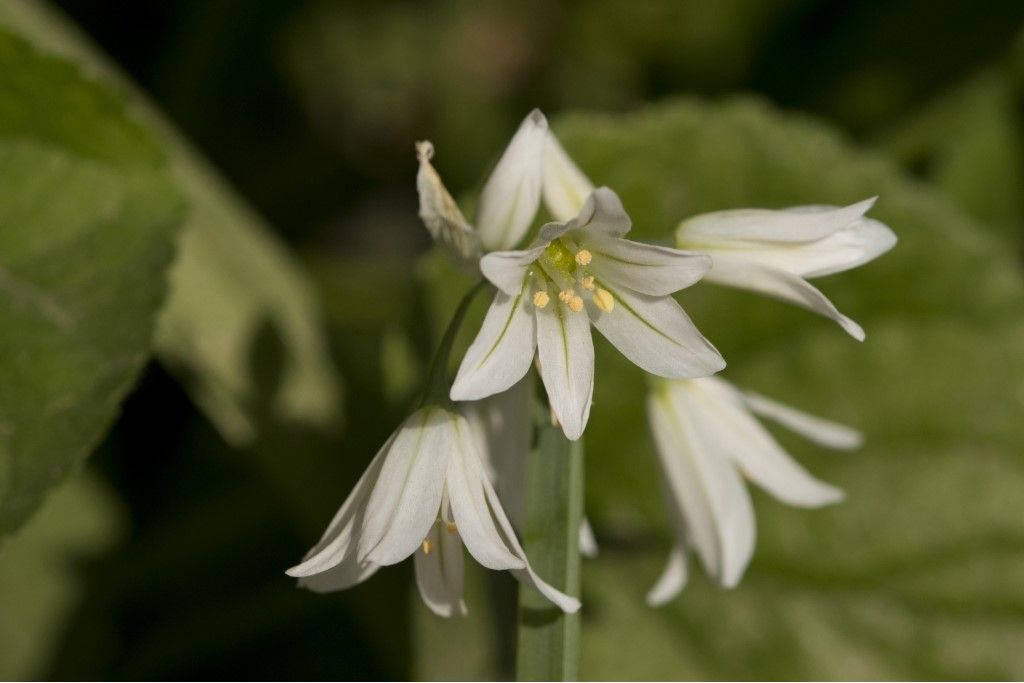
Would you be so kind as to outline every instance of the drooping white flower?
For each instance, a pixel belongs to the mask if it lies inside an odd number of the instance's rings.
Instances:
[[[362,582],[382,566],[395,564],[414,554],[418,590],[430,609],[443,617],[466,613],[462,590],[462,544],[480,564],[494,570],[509,570],[518,580],[533,586],[567,613],[578,610],[580,602],[545,583],[533,571],[481,463],[477,443],[464,416],[440,406],[427,406],[417,411],[388,439],[326,530],[325,534],[299,565],[288,570],[288,575],[300,578],[300,585],[319,592],[340,590]]]
[[[590,327],[591,322],[625,357],[652,374],[669,378],[686,378],[711,375],[726,365],[717,350],[703,337],[671,294],[698,281],[711,265],[708,257],[665,247],[637,243],[623,239],[631,224],[616,194],[605,187],[590,193],[578,215],[566,222],[545,224],[536,243],[524,251],[491,252],[480,259],[481,272],[498,290],[479,333],[463,359],[451,391],[452,400],[475,400],[507,390],[529,370],[536,348],[541,376],[552,408],[569,440],[581,437],[590,412],[594,373],[594,353]]]
[[[881,222],[865,217],[865,213],[874,205],[876,197],[844,207],[824,206],[801,206],[781,210],[741,209],[702,214],[683,221],[676,230],[676,246],[705,253],[713,258],[713,267],[705,277],[705,281],[753,291],[799,305],[834,320],[855,339],[864,340],[864,331],[858,324],[838,311],[829,299],[806,280],[847,270],[871,261],[893,247],[897,240],[891,229]]]
[[[844,496],[840,490],[814,478],[785,452],[753,414],[771,419],[820,445],[837,449],[853,449],[861,444],[861,435],[856,431],[806,414],[755,394],[744,393],[723,379],[711,377],[691,380],[663,382],[648,398],[648,414],[675,532],[675,544],[663,574],[646,598],[651,605],[661,605],[675,597],[687,581],[687,553],[694,550],[712,579],[727,589],[738,584],[751,558],[755,541],[754,515],[744,478],[753,482],[781,501],[792,506],[814,508],[837,502]]]
[[[539,110],[533,110],[522,123],[486,182],[478,201],[474,228],[466,219],[431,164],[434,148],[428,140],[416,144],[419,163],[417,182],[420,204],[419,214],[434,239],[445,247],[458,263],[474,266],[483,251],[512,248],[522,240],[536,216],[540,202],[544,146],[549,133],[546,119]]]

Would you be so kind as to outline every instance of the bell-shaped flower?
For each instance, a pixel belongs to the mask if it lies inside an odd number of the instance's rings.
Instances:
[[[726,588],[737,586],[751,558],[755,541],[754,513],[744,479],[750,480],[784,503],[799,507],[814,508],[837,502],[844,496],[840,490],[816,479],[787,454],[754,415],[771,419],[822,446],[837,449],[853,449],[861,444],[861,434],[850,428],[820,419],[754,394],[744,393],[720,377],[664,382],[648,397],[648,414],[676,539],[664,572],[646,598],[651,605],[661,605],[675,597],[687,582],[687,555],[694,550],[713,581]]]
[[[431,610],[443,617],[466,613],[463,597],[463,544],[478,562],[489,569],[509,570],[518,580],[533,586],[565,612],[577,612],[580,602],[545,583],[533,571],[482,465],[478,442],[465,418],[460,413],[435,405],[418,409],[384,444],[317,544],[299,565],[288,570],[288,575],[300,578],[300,585],[319,592],[340,590],[362,582],[382,566],[395,564],[415,553],[415,574],[420,594]]]
[[[892,248],[897,240],[891,229],[879,221],[867,218],[864,214],[875,204],[875,197],[845,207],[823,206],[804,206],[778,210],[756,209],[739,209],[702,214],[683,221],[676,230],[676,246],[709,254],[714,261],[705,281],[750,290],[804,307],[834,320],[855,339],[864,340],[864,331],[857,323],[841,313],[823,293],[806,280],[851,269],[872,260]]]
[[[427,141],[416,143],[419,166],[417,181],[420,203],[419,214],[434,239],[445,247],[459,264],[474,264],[483,252],[511,248],[523,239],[535,218],[540,204],[544,146],[549,133],[546,119],[539,110],[533,110],[523,121],[486,182],[478,200],[474,226],[470,225],[445,187],[431,163],[434,151],[433,145]]]
[[[717,350],[703,337],[671,294],[698,281],[711,265],[709,257],[665,247],[637,243],[623,239],[631,224],[616,194],[605,187],[590,193],[578,215],[566,222],[545,224],[537,241],[526,250],[485,254],[480,263],[482,273],[498,290],[478,334],[465,355],[450,393],[452,400],[477,400],[508,389],[527,373],[537,352],[541,377],[553,411],[569,440],[581,437],[589,416],[594,381],[594,351],[590,328],[591,322],[625,357],[652,374],[669,378],[687,378],[711,375],[726,365]]]

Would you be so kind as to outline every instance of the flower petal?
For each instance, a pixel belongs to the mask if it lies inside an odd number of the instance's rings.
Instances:
[[[543,252],[546,244],[519,251],[510,251],[492,252],[484,256],[480,262],[480,269],[486,278],[500,290],[511,296],[521,291],[529,267]]]
[[[724,368],[726,363],[712,344],[704,338],[678,303],[669,296],[657,297],[638,293],[626,288],[620,288],[600,280],[597,284],[608,291],[615,300],[612,309],[605,313],[591,304],[588,309],[595,326],[622,354],[643,370],[662,377],[675,378],[687,378],[710,375]]]
[[[599,187],[588,196],[580,213],[571,226],[570,230],[584,231],[592,235],[603,235],[609,237],[621,237],[631,230],[631,220],[626,212],[620,199],[614,191],[606,187]]]
[[[488,568],[498,570],[523,568],[525,562],[510,552],[494,523],[485,493],[485,488],[490,486],[473,442],[469,424],[460,416],[456,423],[458,433],[448,462],[447,489],[453,516],[460,535],[468,550],[479,563]]]
[[[799,277],[785,271],[748,260],[737,255],[714,252],[712,256],[713,260],[713,267],[705,277],[705,281],[752,291],[801,306],[831,319],[838,323],[846,332],[859,341],[863,341],[865,337],[864,331],[855,321],[840,313],[824,294],[812,285]]]
[[[485,494],[491,507],[492,514],[503,534],[505,542],[511,551],[518,557],[522,558],[525,565],[523,569],[512,570],[511,574],[524,584],[531,585],[566,613],[576,613],[580,607],[580,602],[577,598],[570,596],[555,588],[543,580],[534,572],[522,547],[519,542],[511,525],[501,506],[496,493],[490,483],[485,480]]]
[[[734,241],[773,242],[806,242],[822,239],[860,219],[874,204],[877,196],[845,207],[823,206],[793,207],[781,210],[761,209],[738,209],[700,214],[682,222],[676,230],[677,244],[688,247],[720,245]]]
[[[467,611],[463,597],[463,556],[462,543],[457,532],[451,533],[442,529],[440,524],[434,524],[425,540],[428,544],[429,552],[425,551],[423,545],[417,550],[414,556],[416,583],[421,597],[431,611],[442,617],[463,616]]]
[[[548,123],[540,110],[533,110],[522,123],[484,186],[479,201],[476,224],[482,243],[487,250],[509,249],[520,241],[533,221],[539,206],[542,180],[543,156]]]
[[[647,604],[653,607],[661,606],[669,602],[677,596],[685,586],[688,580],[687,553],[684,547],[677,543],[672,548],[665,568],[656,583],[647,594],[646,599]]]
[[[330,582],[340,589],[357,583],[374,571],[375,567],[371,570],[369,563],[358,561],[354,540],[354,533],[361,528],[367,502],[380,474],[382,466],[398,432],[391,435],[375,456],[331,522],[319,541],[305,556],[302,563],[285,571],[291,577],[308,577],[326,572],[335,572]],[[307,582],[299,582],[304,586],[317,589]]]
[[[747,410],[740,394],[733,386],[717,378],[703,378],[692,381],[691,388],[698,398],[694,403],[694,412],[700,415],[704,429],[715,436],[718,450],[733,461],[750,480],[784,503],[801,507],[818,507],[837,502],[843,498],[842,491],[813,477],[787,453],[781,447],[769,433]]]
[[[589,267],[600,279],[649,295],[665,296],[692,285],[711,269],[712,261],[706,254],[683,251],[667,247],[634,242],[623,239],[594,235],[587,238],[583,245],[591,252],[593,259]]]
[[[733,587],[738,583],[752,556],[755,535],[754,516],[748,493],[733,463],[718,447],[717,434],[711,434],[704,426],[704,416],[696,410],[696,402],[689,389],[690,382],[672,382],[660,392],[648,398],[648,413],[657,451],[673,505],[687,532],[687,537],[697,552],[707,572],[723,587]]]
[[[481,254],[480,238],[466,220],[430,162],[433,155],[433,145],[429,142],[425,141],[417,143],[417,154],[420,165],[417,177],[417,186],[419,197],[419,214],[434,240],[442,244],[458,263],[475,264]]]
[[[584,517],[581,522],[579,533],[579,542],[580,552],[582,556],[588,559],[592,559],[598,556],[599,552],[599,547],[594,533],[588,519]]]
[[[841,424],[817,417],[770,399],[754,392],[748,391],[742,393],[742,400],[750,410],[763,417],[774,421],[818,445],[839,450],[852,450],[860,447],[863,443],[863,434],[859,431]]]
[[[589,417],[592,399],[594,379],[594,352],[589,319],[585,312],[574,312],[563,302],[553,296],[550,305],[544,309],[536,309],[538,354],[541,376],[551,407],[559,421],[567,438],[576,441],[582,435]]]
[[[437,517],[441,502],[448,457],[455,447],[456,433],[454,425],[456,415],[436,406],[429,406],[416,411],[399,429],[367,504],[358,550],[360,558],[381,565],[395,564],[412,554],[421,543]]]
[[[519,292],[513,297],[498,290],[479,331],[464,357],[450,392],[451,399],[456,401],[477,400],[504,391],[513,385],[527,373],[534,356],[536,322],[532,306],[526,297],[527,283],[523,281]]]
[[[593,184],[571,159],[554,135],[549,129],[546,140],[544,154],[542,196],[547,209],[557,221],[568,221],[578,214],[588,196],[594,189]]]

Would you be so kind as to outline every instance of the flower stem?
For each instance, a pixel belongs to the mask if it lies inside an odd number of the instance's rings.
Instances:
[[[448,378],[448,368],[452,347],[460,329],[466,313],[472,301],[485,285],[487,281],[481,280],[472,287],[463,297],[444,334],[432,361],[422,400],[420,406],[432,403],[442,405],[450,405],[449,392],[451,384]]]
[[[583,497],[583,441],[567,441],[560,429],[545,419],[538,429],[537,445],[529,455],[526,500],[526,519],[523,539],[526,552],[535,571],[555,587],[577,597],[580,591],[579,531],[582,519]],[[533,588],[520,584],[518,618],[517,679],[521,681],[553,680],[565,681],[578,679],[580,656],[580,615],[563,613]]]

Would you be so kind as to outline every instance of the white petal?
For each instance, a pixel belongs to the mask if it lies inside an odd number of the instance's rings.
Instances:
[[[548,123],[540,110],[534,110],[524,120],[483,188],[479,201],[476,225],[482,242],[487,250],[509,249],[520,241],[533,221],[539,206],[542,180],[543,154]]]
[[[821,239],[849,225],[864,215],[874,205],[877,196],[845,207],[821,206],[794,207],[782,210],[758,209],[739,209],[702,214],[683,221],[677,229],[677,242],[688,247],[718,245],[734,241],[779,242],[806,242]]]
[[[442,529],[440,524],[435,524],[425,540],[429,543],[430,552],[425,552],[422,544],[414,556],[416,582],[421,597],[431,611],[442,617],[461,616],[467,613],[463,597],[463,556],[462,543],[457,532],[452,533]]]
[[[566,613],[576,613],[580,607],[580,601],[576,598],[563,593],[540,578],[533,570],[522,548],[509,521],[502,508],[495,492],[488,482],[485,482],[485,492],[495,519],[503,533],[505,542],[513,553],[524,561],[526,567],[511,572],[519,581],[535,588]]]
[[[390,436],[371,462],[317,544],[308,552],[300,564],[287,570],[287,575],[295,577],[307,577],[336,569],[336,574],[330,582],[338,585],[338,589],[353,585],[366,577],[371,564],[358,561],[353,534],[361,528],[367,502],[379,476],[384,461],[397,436],[397,432]]]
[[[479,563],[488,568],[498,570],[523,568],[525,562],[510,552],[494,523],[485,493],[485,486],[490,486],[476,450],[468,423],[460,416],[457,423],[458,435],[448,463],[447,489],[452,512],[460,534],[468,550]]]
[[[569,229],[582,231],[594,235],[602,235],[610,237],[621,237],[631,230],[631,220],[626,212],[618,195],[612,190],[606,187],[600,187],[593,191],[587,198],[579,214]]]
[[[858,448],[863,444],[863,434],[856,429],[811,415],[753,392],[748,391],[743,393],[743,400],[749,408],[759,415],[776,422],[815,443],[824,447],[842,450],[850,450]]]
[[[525,518],[526,478],[526,464],[533,437],[533,425],[532,414],[534,391],[534,373],[528,373],[510,389],[482,400],[460,405],[474,433],[485,469],[500,498],[503,507],[516,529],[521,529]]]
[[[512,297],[498,290],[487,313],[480,330],[463,359],[450,392],[451,399],[456,401],[475,400],[504,391],[513,385],[528,372],[533,359],[536,338],[533,305],[527,298],[527,286],[524,280],[520,292]]]
[[[648,412],[656,448],[672,501],[687,531],[687,537],[697,552],[708,574],[723,587],[733,587],[738,583],[752,555],[755,535],[754,516],[748,493],[736,469],[728,457],[718,449],[718,434],[709,434],[703,423],[704,416],[695,410],[695,402],[684,382],[674,382],[659,393],[648,397]]]
[[[589,560],[597,557],[599,553],[599,547],[592,528],[587,518],[585,516],[581,523],[579,533],[579,546],[581,555]]]
[[[711,258],[705,254],[683,251],[666,247],[639,243],[617,238],[595,235],[587,238],[582,245],[591,252],[593,259],[589,267],[600,279],[649,295],[665,296],[690,286],[699,280],[712,266]]]
[[[764,427],[748,412],[738,391],[727,383],[717,378],[702,378],[691,382],[691,390],[696,397],[693,406],[694,412],[701,416],[703,428],[716,439],[718,450],[733,461],[750,480],[784,503],[802,507],[818,507],[837,502],[843,498],[842,491],[813,477],[787,453],[781,447]]]
[[[417,411],[402,425],[384,462],[379,477],[367,504],[358,550],[360,557],[379,565],[395,564],[412,554],[421,543],[437,517],[442,497],[448,457],[455,447],[456,433],[454,426],[455,415],[437,406],[428,406]]]
[[[433,152],[433,146],[428,142],[421,142],[416,145],[420,165],[417,177],[417,186],[419,197],[419,214],[434,240],[442,244],[459,263],[472,263],[479,259],[481,252],[479,237],[465,219],[458,206],[447,190],[430,162]]]
[[[522,289],[528,268],[544,250],[546,245],[541,245],[527,250],[494,252],[485,255],[480,262],[480,269],[484,276],[500,290],[510,295],[515,295]]]
[[[554,135],[549,129],[545,144],[542,194],[547,209],[557,221],[568,221],[578,214],[588,196],[594,189],[593,184],[571,159]]]
[[[549,307],[536,310],[538,354],[541,377],[552,408],[567,438],[575,441],[582,435],[589,417],[592,399],[594,376],[594,351],[588,316],[584,311],[574,312],[556,297],[552,297]]]
[[[705,277],[705,281],[749,290],[804,307],[831,319],[838,323],[846,332],[859,341],[863,341],[865,337],[864,331],[856,322],[839,312],[823,293],[809,283],[797,276],[782,270],[747,260],[739,256],[716,251],[712,253],[713,267]]]
[[[663,573],[646,596],[646,602],[653,607],[661,606],[669,602],[677,596],[685,586],[688,579],[687,556],[685,548],[676,543],[671,551]]]
[[[725,361],[711,343],[703,337],[677,302],[669,296],[657,297],[638,293],[601,281],[597,284],[607,290],[615,300],[612,310],[604,313],[591,304],[588,309],[595,326],[622,354],[645,371],[667,378],[687,378],[710,375],[725,368]]]

